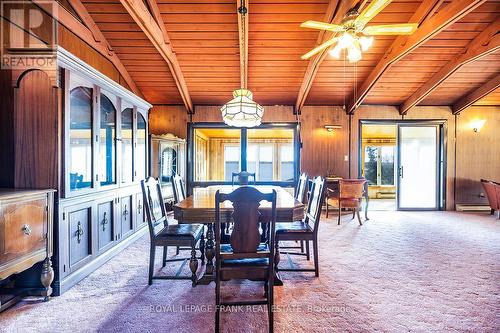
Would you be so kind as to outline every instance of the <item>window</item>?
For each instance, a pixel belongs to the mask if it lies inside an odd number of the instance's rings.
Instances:
[[[147,135],[146,126],[146,122],[144,118],[141,113],[137,112],[137,137],[136,154],[137,158],[136,165],[136,175],[138,180],[146,179],[146,165],[147,161],[146,148],[146,141]]]
[[[294,150],[292,144],[287,144],[280,147],[280,163],[281,163],[280,167],[281,173],[280,171],[282,181],[293,181],[294,177]]]
[[[115,165],[116,159],[116,147],[115,143],[116,135],[116,110],[110,99],[103,94],[101,94],[100,107],[100,120],[99,169],[99,178],[101,186],[103,186],[116,183],[116,169]]]
[[[248,135],[248,148],[247,152],[248,172],[255,172],[257,181],[294,181],[294,156],[293,151],[294,133],[293,129],[285,128],[266,128],[264,129],[250,129],[247,131]]]
[[[265,144],[258,145],[254,144],[248,146],[247,155],[247,170],[252,173],[256,173],[256,180],[267,181],[273,181],[274,164],[273,162],[274,158],[274,149],[273,145]]]
[[[232,172],[238,172],[240,169],[240,158],[241,154],[240,145],[240,130],[231,128],[196,128],[194,131],[194,149],[193,153],[194,163],[194,181],[203,182],[212,181],[227,182],[231,181]]]
[[[214,182],[231,182],[233,172],[247,171],[256,175],[254,179],[258,182],[287,182],[290,186],[294,182],[298,166],[295,154],[296,143],[295,138],[295,125],[288,125],[272,127],[268,125],[264,125],[258,128],[246,129],[238,129],[214,124],[213,127],[202,127],[196,124],[192,132],[192,138],[189,144],[193,160],[191,177],[196,186],[205,186],[201,183]],[[246,142],[240,139],[246,137]]]
[[[93,139],[92,123],[93,119],[92,114],[92,89],[84,87],[77,87],[70,91],[70,114],[69,137],[69,174],[70,190],[73,191],[92,187],[92,170],[93,158],[92,137]]]
[[[377,186],[384,185],[389,185],[393,186],[395,184],[394,175],[394,168],[395,146],[365,146],[364,167],[364,175],[367,180],[369,185]]]
[[[224,181],[232,181],[232,172],[239,172],[240,166],[240,147],[233,145],[224,145]]]
[[[127,108],[122,111],[121,117],[122,125],[121,123],[122,146],[122,182],[132,182],[133,178],[133,108]]]

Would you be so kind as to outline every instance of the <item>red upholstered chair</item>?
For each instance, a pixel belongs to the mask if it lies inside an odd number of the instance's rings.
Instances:
[[[340,225],[341,212],[342,208],[353,209],[353,219],[356,214],[360,225],[362,224],[359,212],[361,207],[362,200],[364,193],[364,188],[366,181],[365,179],[339,179],[339,192],[338,197],[331,197],[326,200],[328,200],[327,204],[334,207],[338,209],[338,224]]]
[[[493,215],[495,211],[498,211],[498,216],[500,220],[500,184],[490,181],[481,178],[481,182],[486,193],[487,199],[488,199],[491,210],[491,214]]]

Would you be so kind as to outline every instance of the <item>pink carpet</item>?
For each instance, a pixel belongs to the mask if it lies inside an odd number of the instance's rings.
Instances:
[[[320,228],[320,278],[308,273],[284,273],[285,286],[275,288],[275,332],[332,332],[341,331],[364,332],[371,331],[412,332],[449,331],[500,332],[500,221],[489,215],[483,214],[444,212],[371,212],[371,220],[360,227],[346,215],[340,228],[331,220],[324,219]],[[147,286],[148,237],[144,237],[95,272],[65,294],[46,303],[35,300],[23,302],[0,315],[0,332],[213,332],[214,285],[191,288],[189,281],[155,281],[152,287]],[[267,328],[267,314],[264,308],[257,308],[253,311],[241,310],[222,314],[222,331],[227,332],[264,332]],[[227,295],[260,293],[262,289],[249,282],[242,286],[232,285],[225,289]],[[293,257],[294,262],[304,264],[301,258]]]

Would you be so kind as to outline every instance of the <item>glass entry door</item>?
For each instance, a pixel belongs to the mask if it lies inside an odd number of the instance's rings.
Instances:
[[[438,209],[439,195],[439,167],[440,163],[439,150],[439,125],[423,124],[400,124],[398,127],[398,161],[399,172],[398,179],[398,209],[407,210],[419,209],[426,210],[431,210]]]

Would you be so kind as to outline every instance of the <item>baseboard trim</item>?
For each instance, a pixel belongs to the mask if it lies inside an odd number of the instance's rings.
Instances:
[[[471,211],[471,212],[476,211],[489,211],[491,210],[490,206],[486,205],[478,204],[456,204],[456,211],[464,212]]]

